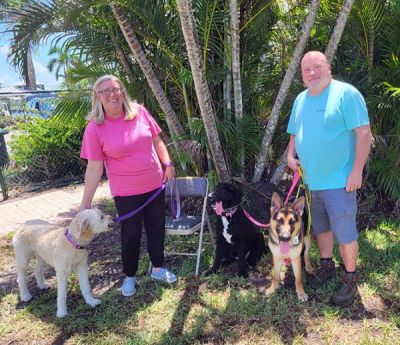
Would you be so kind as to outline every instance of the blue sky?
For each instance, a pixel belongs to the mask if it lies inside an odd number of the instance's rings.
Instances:
[[[56,81],[54,74],[50,73],[47,68],[47,64],[49,60],[48,53],[49,47],[45,45],[37,48],[33,53],[33,61],[35,69],[36,75],[37,83],[41,83],[45,85],[47,89],[53,88],[61,83],[61,81]],[[0,81],[3,85],[8,86],[12,86],[13,84],[20,83],[23,81],[22,79],[16,71],[7,61],[7,56],[9,49],[10,43],[8,39],[4,34],[0,34]],[[0,25],[0,33],[4,27],[1,26]]]

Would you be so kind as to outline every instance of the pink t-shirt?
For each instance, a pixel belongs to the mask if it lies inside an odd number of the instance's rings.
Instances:
[[[152,141],[162,131],[154,119],[144,107],[139,105],[138,113],[133,120],[124,120],[124,114],[117,118],[112,118],[107,116],[103,124],[97,124],[93,121],[88,122],[82,141],[81,158],[92,160],[102,160],[104,161],[112,196],[121,196],[136,195],[145,193],[160,187],[163,181],[164,177],[163,171]]]

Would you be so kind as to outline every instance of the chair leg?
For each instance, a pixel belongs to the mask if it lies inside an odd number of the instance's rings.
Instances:
[[[214,250],[216,246],[214,238],[214,234],[212,229],[210,221],[208,216],[206,214],[207,226],[209,232],[210,240],[214,248]]]
[[[153,266],[151,260],[149,264],[148,274],[151,274]]]
[[[195,276],[198,276],[199,274],[200,259],[201,257],[201,247],[198,251],[197,256],[196,263]]]
[[[199,241],[198,245],[197,254],[196,265],[195,276],[198,276],[199,272],[200,261],[202,250],[202,242],[204,230],[204,223],[200,230],[199,237]]]

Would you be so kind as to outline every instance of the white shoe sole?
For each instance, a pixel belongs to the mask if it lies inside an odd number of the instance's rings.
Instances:
[[[121,292],[124,297],[128,297],[133,296],[136,292],[136,290],[130,293],[125,293],[121,291]]]
[[[173,281],[168,281],[164,279],[160,278],[156,276],[151,275],[151,278],[158,281],[164,282],[168,284],[172,284],[176,282],[177,282],[177,278]]]

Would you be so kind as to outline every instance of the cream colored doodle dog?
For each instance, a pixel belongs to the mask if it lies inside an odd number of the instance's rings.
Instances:
[[[68,228],[64,228],[42,221],[35,223],[25,224],[16,234],[13,239],[14,250],[16,257],[16,268],[18,276],[17,280],[20,292],[20,299],[25,302],[29,301],[32,297],[27,287],[27,268],[31,256],[35,253],[37,259],[34,271],[38,287],[42,289],[47,289],[51,286],[44,280],[44,267],[46,262],[55,268],[57,283],[57,317],[64,317],[67,313],[67,281],[70,274],[75,271],[78,277],[81,291],[86,303],[93,307],[99,304],[100,300],[93,297],[88,276],[88,253],[87,246],[98,233],[111,230],[112,220],[110,216],[105,215],[98,209],[87,209],[78,213],[72,220]]]

